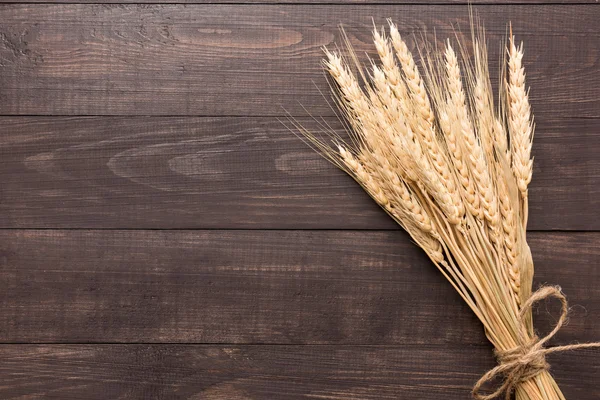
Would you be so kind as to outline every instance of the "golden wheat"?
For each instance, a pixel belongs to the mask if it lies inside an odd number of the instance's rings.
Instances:
[[[565,400],[549,372],[544,356],[550,352],[597,346],[598,344],[572,345],[546,349],[542,346],[562,325],[564,315],[549,336],[540,339],[534,334],[531,310],[532,304],[547,296],[559,297],[566,311],[566,300],[557,288],[545,287],[532,294],[533,264],[526,240],[526,228],[528,212],[528,188],[532,175],[531,149],[533,134],[533,123],[522,64],[523,46],[516,47],[512,31],[499,87],[501,103],[496,109],[489,74],[485,35],[480,28],[472,28],[472,59],[467,53],[465,44],[459,42],[460,61],[449,39],[441,52],[433,51],[437,47],[426,44],[419,50],[425,67],[423,74],[395,24],[389,21],[388,35],[384,29],[373,29],[373,39],[380,64],[373,60],[367,72],[362,68],[344,33],[349,56],[325,50],[325,68],[333,80],[334,98],[349,130],[349,143],[330,131],[331,140],[322,139],[295,124],[311,145],[354,178],[379,205],[407,231],[454,287],[483,324],[487,336],[496,349],[499,366],[488,372],[474,387],[474,396],[483,400],[514,392],[518,400]],[[503,384],[490,394],[481,394],[482,386],[498,374],[506,376]]]
[[[523,201],[521,209],[524,227],[527,222],[527,207],[528,193],[527,189],[532,177],[532,168],[533,162],[530,155],[531,151],[534,130],[533,119],[531,115],[528,93],[525,84],[525,73],[522,65],[523,49],[522,45],[517,48],[515,44],[515,38],[511,34],[509,46],[509,57],[508,64],[509,76],[507,93],[509,114],[508,117],[510,132],[510,139],[512,166]]]

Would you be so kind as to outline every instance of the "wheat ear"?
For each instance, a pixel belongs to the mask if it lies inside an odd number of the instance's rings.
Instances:
[[[412,56],[406,44],[402,39],[396,26],[389,20],[390,40],[402,68],[404,80],[409,90],[414,111],[410,116],[415,116],[414,121],[411,125],[418,134],[432,168],[440,182],[443,186],[452,205],[448,208],[453,210],[447,215],[452,223],[456,224],[461,222],[464,215],[464,205],[457,187],[454,174],[450,171],[448,159],[445,149],[441,146],[436,133],[435,116],[421,76]],[[382,36],[376,35],[376,42]]]
[[[445,52],[446,82],[447,92],[448,90],[447,100],[444,101],[444,95],[439,93],[439,105],[441,109],[440,118],[440,125],[444,133],[451,160],[456,170],[459,181],[461,183],[463,198],[468,209],[471,214],[483,219],[483,211],[480,204],[480,199],[476,189],[474,180],[467,163],[469,161],[464,153],[461,139],[464,121],[463,118],[465,99],[460,69],[456,55],[448,40]]]
[[[508,75],[508,101],[510,142],[512,163],[512,167],[522,199],[522,217],[523,225],[526,226],[527,220],[528,186],[532,177],[532,167],[531,150],[534,131],[534,127],[527,90],[525,84],[525,73],[522,65],[523,51],[523,45],[515,46],[515,37],[511,35],[509,44]]]

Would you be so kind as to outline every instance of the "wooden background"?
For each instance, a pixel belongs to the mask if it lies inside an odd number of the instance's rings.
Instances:
[[[43,0],[43,5],[10,1],[0,5],[0,399],[468,399],[471,385],[495,362],[479,323],[439,273],[350,178],[321,160],[278,122],[286,110],[303,119],[302,105],[341,128],[315,86],[326,88],[320,68],[321,46],[341,42],[337,26],[342,21],[359,53],[374,53],[370,41],[372,18],[380,25],[391,16],[406,34],[434,28],[439,41],[452,34],[453,26],[468,27],[468,10],[464,1],[321,1],[181,0],[168,4],[142,0],[77,1]],[[536,283],[561,283],[573,308],[570,322],[551,343],[600,340],[600,8],[595,1],[524,1],[517,3],[474,2],[488,30],[494,61],[509,20],[526,46],[526,65],[537,124],[529,238],[536,265]],[[550,357],[555,375],[568,399],[600,399],[600,364],[598,351],[584,350]],[[548,332],[556,318],[553,304],[540,306],[535,315],[539,330]]]

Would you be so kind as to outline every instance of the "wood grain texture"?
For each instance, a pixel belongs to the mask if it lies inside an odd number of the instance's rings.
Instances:
[[[374,53],[370,34],[373,16],[378,24],[391,16],[407,35],[428,27],[441,40],[453,35],[453,25],[468,26],[468,10],[466,6],[422,5],[333,5],[311,6],[277,5],[72,5],[3,5],[0,9],[0,114],[61,115],[282,115],[282,107],[297,115],[302,112],[299,103],[307,105],[315,115],[332,115],[331,111],[313,84],[326,88],[321,69],[322,47],[340,43],[338,23],[343,22],[358,53]],[[541,6],[497,5],[481,7],[479,12],[486,25],[491,43],[491,60],[497,60],[498,41],[503,38],[510,20],[519,39],[526,42],[526,64],[535,114],[557,117],[600,117],[599,31],[600,7],[591,4],[572,6],[547,5]]]
[[[76,0],[21,0],[16,3],[25,4],[34,3],[49,3],[84,4],[88,3],[97,4],[291,4],[299,6],[325,4],[381,4],[381,1],[373,0],[92,0],[88,1]],[[493,0],[393,0],[384,2],[387,5],[413,5],[417,4],[422,5],[444,5],[448,4],[457,5],[497,5],[502,4],[509,5],[523,5],[558,4],[570,5],[583,4],[596,4],[597,0],[521,0],[515,1],[505,0],[501,1]],[[0,0],[0,4],[5,3],[15,3],[13,0]]]
[[[15,347],[0,345],[0,372],[4,378],[0,393],[3,399],[55,398],[66,399],[201,399],[205,400],[302,399],[320,398],[331,399],[397,399],[402,392],[402,399],[437,399],[441,395],[446,399],[464,399],[477,374],[492,366],[488,347],[472,347],[467,354],[455,348],[432,346],[373,347],[369,346],[257,346],[97,345],[64,346],[32,345]],[[455,364],[462,361],[466,366],[460,370],[454,369]]]
[[[461,5],[465,6],[470,4],[478,6],[501,5],[577,5],[597,4],[597,0],[517,0],[513,1],[509,0],[462,0],[392,0],[384,2],[375,0],[91,0],[87,1],[77,0],[20,0],[16,2],[13,0],[0,0],[0,4],[6,3],[33,4],[39,3],[48,4],[143,4],[170,5],[176,4],[189,5],[222,5],[236,4],[243,5],[263,5],[263,4],[304,6],[323,5],[345,5],[349,4],[366,5],[377,5],[384,4],[389,6],[394,5]]]
[[[319,158],[276,120],[286,109],[298,118],[305,115],[302,104],[340,129],[316,87],[326,88],[320,68],[321,46],[341,43],[337,24],[343,22],[358,53],[374,55],[370,37],[373,16],[378,24],[391,16],[407,34],[434,27],[440,40],[451,34],[455,21],[466,29],[468,12],[464,0],[404,1],[374,5],[372,0],[175,0],[98,0],[91,4],[0,4],[0,201],[0,399],[192,399],[217,400],[310,399],[466,399],[477,378],[495,363],[479,322],[428,260],[352,180]],[[561,344],[599,340],[600,326],[600,232],[539,232],[543,230],[600,230],[600,97],[600,10],[593,0],[522,0],[543,5],[487,4],[493,0],[478,0],[478,9],[489,31],[493,61],[509,20],[526,48],[525,60],[538,127],[534,147],[536,159],[531,194],[530,242],[536,265],[536,283],[561,284],[572,305],[571,321],[550,343]],[[568,399],[589,400],[600,398],[598,352],[582,351],[550,356],[554,373]],[[557,305],[549,302],[536,308],[536,328],[546,333],[556,320]],[[42,3],[86,3],[79,0],[46,0]]]
[[[320,344],[459,344],[465,346],[487,344],[480,324],[443,277],[403,232],[293,231],[168,231],[2,230],[0,234],[0,341],[7,343],[22,342],[134,342]],[[561,342],[596,340],[600,329],[600,275],[597,267],[600,263],[600,233],[530,233],[529,240],[536,264],[536,283],[561,284],[574,307],[571,322],[556,338]],[[540,330],[547,331],[554,321],[542,305],[536,321]]]
[[[102,117],[0,117],[0,124],[0,227],[7,228],[255,228],[398,229],[397,225],[346,175],[322,159],[274,118]],[[600,134],[597,119],[552,119],[540,117],[534,145],[535,167],[530,193],[530,229],[600,230],[600,157]],[[333,118],[328,123],[342,134],[342,124]],[[319,129],[312,121],[304,119],[302,123],[310,129]]]
[[[0,350],[0,373],[3,378],[0,395],[4,400],[59,399],[63,400],[146,399],[168,400],[183,399],[225,400],[302,399],[320,399],[343,400],[351,399],[454,400],[468,400],[471,386],[484,371],[494,365],[488,346],[474,346],[467,348],[428,345],[410,346],[247,346],[115,345],[1,345]],[[567,398],[581,400],[596,400],[600,395],[600,390],[596,382],[600,366],[593,350],[552,356],[553,372]]]

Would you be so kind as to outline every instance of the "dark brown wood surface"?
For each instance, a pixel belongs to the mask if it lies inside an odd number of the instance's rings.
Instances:
[[[313,83],[324,87],[321,66],[322,46],[340,43],[338,24],[342,21],[358,53],[375,53],[370,34],[374,17],[379,25],[391,16],[408,36],[422,32],[426,27],[441,40],[454,35],[455,26],[469,27],[467,6],[421,5],[337,5],[302,6],[294,5],[145,5],[76,5],[5,5],[0,16],[3,72],[0,76],[0,113],[23,115],[197,115],[280,116],[283,107],[295,115],[303,114],[302,103],[315,115],[331,115],[332,111]],[[490,60],[498,59],[499,40],[505,37],[510,20],[519,39],[526,42],[526,59],[536,115],[569,118],[600,118],[600,55],[598,51],[600,8],[596,5],[565,6],[561,5],[533,6],[516,5],[512,6],[485,6],[478,9],[492,41]],[[497,67],[490,72],[497,77]]]
[[[494,364],[492,350],[477,320],[427,258],[349,178],[322,160],[281,124],[286,109],[310,128],[315,128],[302,106],[342,130],[317,88],[327,88],[320,69],[321,46],[341,43],[337,25],[342,21],[360,54],[373,54],[370,37],[371,24],[392,16],[408,37],[426,27],[441,40],[452,34],[453,24],[468,27],[468,9],[463,0],[411,1],[268,0],[262,1],[142,0],[127,4],[129,0],[16,2],[0,3],[0,399],[192,399],[215,400],[310,399],[467,399],[474,381]],[[514,2],[474,1],[488,29],[493,61],[509,20],[526,47],[525,63],[537,125],[529,239],[536,265],[535,284],[561,284],[572,306],[570,322],[551,340],[551,345],[600,340],[600,9],[595,1],[533,0]],[[599,399],[600,364],[597,350],[551,355],[552,371],[569,400]],[[542,334],[553,328],[559,307],[550,301],[535,308],[536,326]]]
[[[155,117],[0,117],[0,130],[3,134],[3,154],[0,175],[2,197],[0,203],[0,228],[191,228],[234,229],[238,228],[281,229],[397,229],[397,227],[350,178],[336,170],[289,131],[275,118],[229,117],[225,118]],[[557,119],[539,117],[534,153],[536,159],[533,182],[531,186],[531,230],[599,230],[600,183],[600,133],[596,119]],[[327,122],[342,134],[342,123],[331,117]],[[319,129],[309,118],[301,121],[307,128]]]
[[[94,400],[117,399],[154,399],[243,400],[266,399],[359,399],[363,400],[398,399],[429,399],[466,400],[471,386],[481,371],[494,366],[488,346],[471,346],[463,348],[433,345],[367,346],[343,346],[320,345],[296,346],[202,345],[103,345],[9,345],[0,347],[0,373],[3,378],[0,395],[4,399],[79,399]],[[598,399],[600,390],[594,381],[598,375],[597,353],[588,350],[569,354],[552,355],[552,362],[565,367],[554,371],[567,399]]]
[[[179,0],[175,1],[171,0],[95,0],[91,1],[71,0],[21,0],[17,3],[27,4],[28,3],[71,3],[78,4],[82,3],[101,4],[127,4],[131,3],[138,4],[290,4],[303,6],[307,5],[330,4],[346,4],[351,3],[364,4],[383,3],[370,0]],[[386,5],[425,4],[435,4],[443,5],[447,4],[458,5],[496,5],[501,4],[505,5],[532,4],[595,4],[598,0],[504,0],[500,1],[494,0],[437,0],[433,1],[429,0],[425,1],[405,0],[391,0],[385,2]],[[15,3],[15,0],[0,0],[0,3]]]
[[[3,312],[0,316],[0,342],[120,342],[318,344],[447,344],[451,347],[486,344],[481,326],[453,289],[404,232],[328,231],[287,231],[233,230],[229,231],[91,230],[0,230],[1,281],[5,283],[0,295]],[[600,232],[568,233],[531,232],[529,241],[536,263],[536,283],[561,284],[575,307],[571,323],[560,332],[561,341],[592,340],[600,329],[600,271]],[[538,328],[543,331],[550,327],[552,321],[542,306]],[[585,279],[570,278],[585,273]]]

